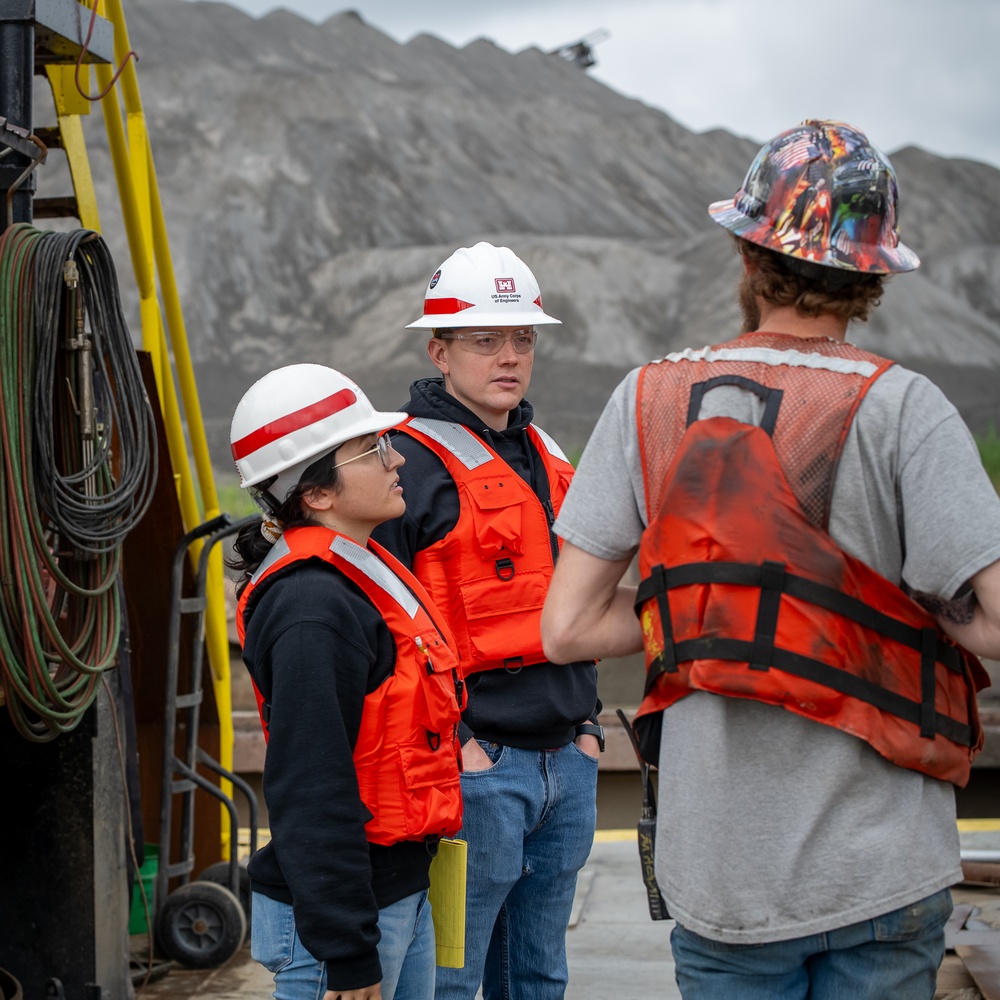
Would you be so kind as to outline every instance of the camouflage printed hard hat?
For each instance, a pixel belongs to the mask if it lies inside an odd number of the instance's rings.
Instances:
[[[824,266],[867,273],[890,273],[914,270],[920,263],[918,256],[900,241],[897,223],[897,179],[889,160],[856,128],[841,122],[808,120],[772,139],[760,149],[734,199],[712,203],[708,210],[713,219],[735,235],[779,253]]]

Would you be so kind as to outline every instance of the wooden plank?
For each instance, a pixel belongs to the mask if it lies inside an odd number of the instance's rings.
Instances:
[[[979,992],[960,958],[955,954],[946,954],[939,968],[935,987],[934,1000],[955,1000],[955,994],[964,995],[961,991],[971,991],[978,1000],[980,996]]]
[[[975,946],[1000,947],[1000,931],[996,930],[968,929],[961,929],[950,934],[946,933],[946,949],[956,950],[963,945]]]
[[[978,912],[978,909],[969,904],[955,903],[952,914],[945,927],[945,945],[946,951],[953,951],[955,946],[955,935],[961,931],[965,926],[966,921],[973,912]],[[976,943],[970,941],[969,944]]]
[[[959,945],[955,950],[986,1000],[1000,1000],[1000,942],[990,945]]]
[[[1000,885],[1000,863],[962,860],[963,884],[995,887]]]
[[[147,394],[154,402],[153,410],[157,429],[158,473],[151,509],[124,541],[122,574],[126,593],[134,694],[144,835],[147,843],[158,842],[161,811],[167,647],[170,618],[171,576],[174,548],[185,533],[160,409],[156,404],[157,394],[150,356],[141,350],[137,354]],[[195,874],[221,858],[222,812],[217,800],[200,790],[196,795],[193,853],[196,860]],[[217,710],[205,660],[202,689],[204,698],[201,706],[197,744],[218,760],[220,736]],[[193,636],[191,616],[182,621],[178,662],[181,690],[189,690]],[[172,832],[169,856],[160,844],[160,858],[179,861],[180,798],[172,800]],[[183,760],[185,753],[184,719],[179,719],[174,752]],[[191,592],[193,575],[185,562],[185,593]],[[216,785],[219,778],[201,766],[198,771]]]

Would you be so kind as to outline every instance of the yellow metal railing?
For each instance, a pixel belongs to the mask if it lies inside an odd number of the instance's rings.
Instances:
[[[127,239],[139,296],[143,347],[151,357],[185,532],[220,513],[203,420],[177,287],[134,60],[126,58],[131,48],[121,0],[81,0],[83,5],[105,17],[114,27],[115,62],[124,66],[118,79],[101,102]],[[101,231],[80,116],[89,113],[89,103],[76,88],[74,66],[49,66],[47,71],[83,227]],[[217,545],[208,558],[205,639],[220,727],[219,764],[232,770],[233,740],[230,675],[221,550]],[[103,92],[114,80],[114,68],[106,64],[93,66],[99,90]],[[234,834],[228,827],[228,813],[224,810],[222,854],[228,859]],[[204,542],[197,540],[188,550],[195,566]],[[81,81],[89,78],[88,66],[80,66]],[[224,781],[221,789],[231,797],[231,783]],[[197,487],[188,455],[193,456]]]

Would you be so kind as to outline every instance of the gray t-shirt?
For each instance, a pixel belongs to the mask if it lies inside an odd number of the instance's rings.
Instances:
[[[660,764],[656,875],[672,914],[684,926],[705,937],[736,944],[762,943],[819,933],[890,912],[961,880],[953,786],[889,763],[862,740],[770,705],[696,691],[664,712]],[[983,469],[974,440],[953,406],[928,379],[895,365],[873,385],[860,406],[843,451],[834,487],[830,532],[840,546],[895,582],[904,580],[913,588],[949,599],[976,572],[1000,558],[1000,501]],[[635,552],[647,522],[636,423],[637,368],[616,388],[586,448],[555,527],[561,537],[593,555],[614,561]],[[762,407],[756,395],[724,385],[706,394],[700,417],[727,415],[751,423],[759,422]]]

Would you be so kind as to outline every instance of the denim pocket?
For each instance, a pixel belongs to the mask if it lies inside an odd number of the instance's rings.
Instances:
[[[252,909],[251,957],[273,974],[281,971],[292,961],[295,936],[295,930],[293,910],[291,906],[256,892],[252,896]]]
[[[479,770],[462,771],[462,778],[463,782],[468,779],[474,779],[478,776],[492,775],[496,774],[497,766],[503,758],[506,749],[503,745],[492,742],[483,741],[477,739],[476,741],[492,762],[492,766]]]
[[[594,766],[598,766],[599,760],[598,758],[591,755],[580,749],[574,741],[568,745],[579,756],[583,758]]]
[[[886,914],[873,920],[875,939],[879,941],[901,941],[917,939],[943,926],[949,918],[954,907],[949,889],[944,889],[932,895],[907,906]]]

